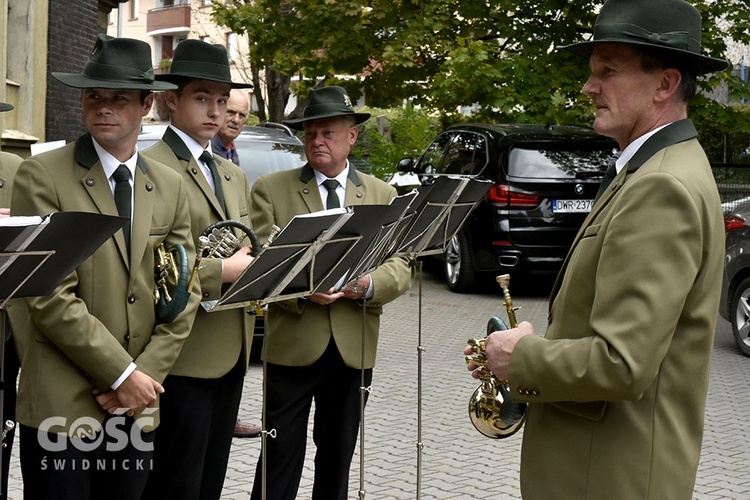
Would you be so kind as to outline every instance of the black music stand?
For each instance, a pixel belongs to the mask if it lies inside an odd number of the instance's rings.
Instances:
[[[5,390],[4,362],[6,329],[5,306],[10,299],[17,298],[50,295],[59,283],[118,230],[127,223],[128,219],[95,213],[81,212],[57,212],[44,217],[12,217],[1,220],[0,228],[0,270],[0,315],[2,322],[2,341],[0,345],[0,417],[3,413],[3,398]],[[15,426],[15,422],[8,426],[4,421],[0,445],[4,445],[5,434]],[[0,453],[0,471],[2,468],[2,457]]]
[[[394,254],[406,256],[415,261],[418,277],[418,343],[417,348],[418,358],[417,369],[418,373],[417,388],[418,411],[417,420],[417,486],[417,499],[421,499],[421,476],[423,443],[422,438],[422,354],[424,350],[422,343],[422,263],[418,258],[423,256],[439,254],[444,252],[449,241],[458,231],[492,186],[492,182],[470,177],[460,176],[452,177],[444,176],[438,178],[418,199],[414,221],[398,242],[398,248]]]

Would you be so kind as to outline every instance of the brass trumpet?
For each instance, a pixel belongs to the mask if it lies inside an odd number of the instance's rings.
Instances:
[[[471,422],[478,431],[489,438],[506,438],[516,433],[523,425],[526,414],[526,403],[514,403],[511,398],[507,380],[498,380],[487,367],[487,361],[485,349],[486,339],[469,339],[468,344],[472,347],[473,356],[466,356],[466,362],[478,365],[480,384],[471,396],[468,409]],[[503,290],[504,300],[511,328],[517,327],[515,312],[519,308],[513,306],[512,299],[509,292],[509,284],[510,276],[506,274],[495,278]],[[487,336],[496,331],[507,330],[508,327],[503,320],[497,317],[491,317],[487,326]]]

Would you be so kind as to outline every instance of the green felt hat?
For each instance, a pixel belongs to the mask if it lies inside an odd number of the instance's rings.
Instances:
[[[0,112],[10,111],[10,110],[14,109],[14,106],[10,104],[2,102],[0,102]]]
[[[303,130],[303,122],[319,119],[340,116],[353,116],[358,124],[363,122],[370,118],[371,115],[367,113],[356,113],[353,108],[351,101],[345,90],[341,87],[337,86],[330,86],[311,90],[309,101],[303,112],[303,117],[298,119],[284,121],[284,124],[296,130]]]
[[[85,89],[95,88],[110,89],[145,90],[157,91],[175,89],[174,85],[164,82],[155,81],[151,55],[151,47],[145,42],[138,40],[126,38],[115,38],[101,33],[97,38],[93,49],[81,73],[71,73],[53,72],[52,76],[67,86]]]
[[[186,78],[205,80],[229,84],[233,88],[252,88],[253,84],[232,82],[228,57],[226,50],[222,45],[212,44],[197,39],[188,39],[179,43],[175,49],[169,73],[157,75],[157,80],[168,81],[176,81]]]
[[[624,43],[657,49],[692,68],[698,75],[726,69],[729,65],[727,61],[706,56],[701,54],[701,16],[697,9],[683,0],[608,0],[602,7],[594,27],[592,38],[587,41],[560,47],[588,60],[591,55],[595,45],[601,43]]]

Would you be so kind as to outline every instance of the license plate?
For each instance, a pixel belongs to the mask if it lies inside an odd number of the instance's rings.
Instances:
[[[553,200],[552,209],[554,213],[585,213],[590,212],[593,206],[594,200],[588,199],[590,200]]]

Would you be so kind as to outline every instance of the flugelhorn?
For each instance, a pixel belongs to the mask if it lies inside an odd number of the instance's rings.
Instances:
[[[207,227],[201,236],[208,238],[208,243],[205,251],[209,257],[226,258],[234,254],[238,249],[242,247],[245,238],[248,238],[251,249],[250,255],[254,257],[258,256],[262,248],[259,238],[251,227],[237,220],[224,220],[215,223]],[[242,237],[237,237],[232,230],[233,226],[246,234]]]
[[[487,366],[485,347],[486,338],[482,339],[469,339],[468,343],[472,349],[473,355],[466,357],[466,362],[478,365],[480,384],[471,396],[468,409],[471,422],[478,431],[489,438],[505,438],[514,434],[522,427],[526,413],[526,403],[516,403],[512,401],[507,380],[497,379]],[[515,312],[519,307],[514,307],[509,291],[509,284],[510,276],[506,274],[495,278],[503,290],[504,300],[511,328],[517,327]],[[491,317],[488,322],[487,329],[487,336],[496,331],[507,330],[508,327],[502,319],[497,317]]]
[[[156,322],[160,324],[172,322],[185,308],[189,300],[192,287],[189,287],[188,257],[185,248],[180,244],[173,245],[168,251],[162,242],[155,250],[154,266],[155,278],[154,298]],[[174,286],[171,293],[168,286]]]

